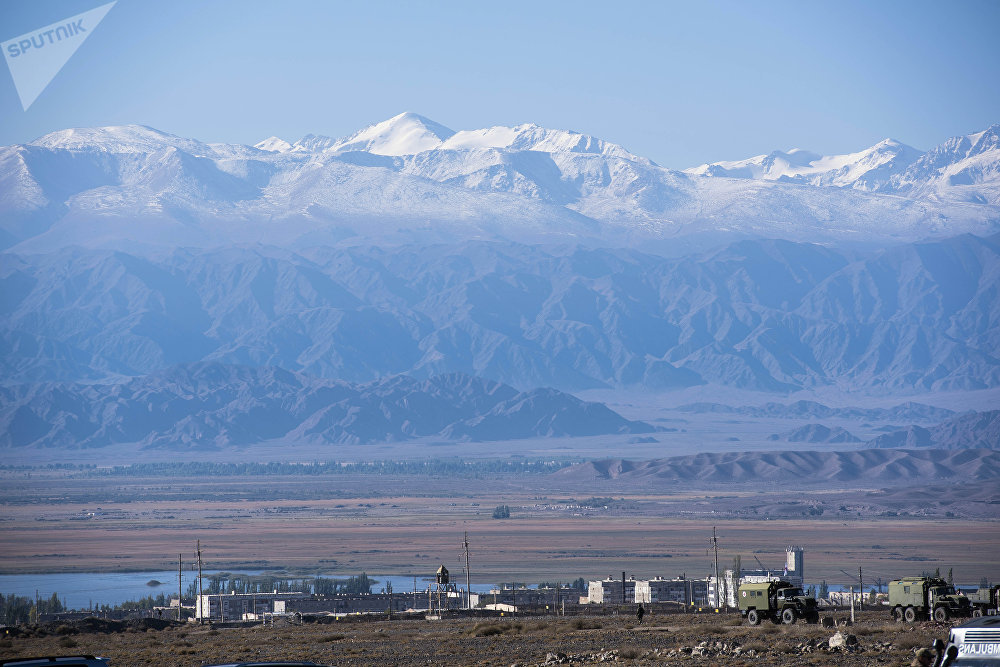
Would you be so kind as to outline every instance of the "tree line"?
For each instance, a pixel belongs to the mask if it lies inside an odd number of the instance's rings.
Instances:
[[[53,593],[51,597],[38,600],[37,605],[34,599],[25,596],[0,594],[0,623],[7,625],[14,625],[32,622],[37,620],[40,614],[59,613],[65,610],[65,606],[59,598],[57,593]]]
[[[371,588],[379,582],[369,577],[363,571],[360,575],[343,578],[307,577],[283,577],[272,575],[233,574],[224,572],[203,575],[202,593],[207,594],[228,593],[232,592],[246,594],[280,592],[278,593],[301,592],[316,595],[350,595],[371,594]],[[186,596],[193,597],[199,594],[197,579],[189,585],[186,591]]]

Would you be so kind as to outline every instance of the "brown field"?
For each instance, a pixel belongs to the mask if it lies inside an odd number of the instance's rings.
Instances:
[[[197,539],[201,539],[207,568],[235,570],[277,567],[340,574],[431,574],[441,562],[458,571],[462,534],[469,531],[474,583],[604,577],[625,571],[636,576],[705,576],[714,568],[709,542],[713,526],[719,531],[721,564],[727,567],[738,553],[745,567],[754,567],[754,553],[771,568],[781,567],[786,545],[803,546],[808,580],[851,583],[840,570],[855,572],[860,565],[870,581],[953,567],[956,581],[976,584],[982,576],[1000,580],[1000,521],[985,519],[932,519],[909,517],[821,517],[737,519],[715,515],[714,507],[739,505],[746,498],[761,501],[760,492],[713,497],[694,493],[630,496],[616,508],[583,508],[564,503],[571,496],[507,487],[500,494],[470,487],[490,488],[488,483],[466,479],[465,494],[452,489],[419,497],[409,488],[406,497],[319,497],[302,500],[253,500],[249,488],[279,482],[271,480],[118,480],[103,482],[105,495],[136,499],[119,502],[94,502],[93,480],[59,482],[60,497],[51,497],[52,483],[33,485],[5,480],[0,533],[0,573],[135,570],[168,570],[175,566],[178,552],[190,559]],[[511,505],[512,519],[492,520],[492,508],[501,503]],[[208,488],[223,488],[225,500],[195,499]],[[138,499],[157,489],[162,500],[146,501]],[[389,488],[382,479],[354,484]]]
[[[21,657],[31,655],[87,653],[109,657],[112,667],[139,665],[199,665],[238,660],[309,660],[328,665],[542,665],[550,654],[561,654],[572,664],[595,664],[603,662],[748,666],[753,665],[910,665],[916,649],[928,646],[934,638],[947,639],[948,626],[926,623],[904,626],[888,622],[886,613],[870,612],[859,616],[857,624],[843,630],[858,641],[850,652],[829,650],[829,640],[836,630],[808,625],[746,627],[737,615],[651,614],[641,626],[629,615],[573,618],[548,616],[433,621],[368,618],[360,622],[336,621],[272,627],[224,628],[178,624],[156,630],[140,621],[113,632],[95,632],[81,623],[22,628],[22,635],[0,640],[0,657]],[[705,655],[692,658],[692,651]]]

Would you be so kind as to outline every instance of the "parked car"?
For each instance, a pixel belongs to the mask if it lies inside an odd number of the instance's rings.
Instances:
[[[0,661],[0,667],[36,667],[40,666],[61,667],[107,667],[111,664],[106,658],[89,655],[73,655],[69,656],[48,656],[4,659]]]
[[[976,618],[950,629],[948,641],[948,650],[953,656],[951,661],[942,661],[941,665],[952,665],[959,667],[965,665],[979,667],[1000,667],[1000,616],[989,616]]]

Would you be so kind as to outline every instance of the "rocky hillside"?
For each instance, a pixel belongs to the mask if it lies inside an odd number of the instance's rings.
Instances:
[[[1000,449],[1000,410],[983,412],[974,412],[961,415],[930,427],[914,425],[884,434],[869,442],[868,446],[874,448],[913,448],[920,447],[955,450],[978,448]]]
[[[768,439],[774,441],[813,443],[856,443],[862,441],[842,427],[828,427],[822,424],[808,424],[808,425],[779,434],[772,434]]]
[[[583,463],[554,472],[552,478],[569,481],[602,480],[614,479],[630,485],[660,487],[706,483],[763,483],[797,487],[821,483],[871,483],[886,487],[915,480],[925,483],[935,480],[1000,480],[1000,450],[868,450],[829,452],[757,452],[711,453],[643,461],[611,459]]]
[[[601,404],[584,402],[552,389],[519,392],[507,385],[458,374],[437,376],[422,381],[401,375],[362,385],[317,379],[271,367],[249,367],[200,362],[111,385],[41,384],[0,388],[0,447],[41,447],[86,448],[133,442],[140,448],[207,449],[246,445],[267,440],[319,444],[388,442],[434,435],[449,439],[488,440],[651,432],[652,426],[627,420]]]
[[[825,385],[906,393],[1000,386],[1000,325],[1000,237],[963,236],[942,241],[905,245],[866,256],[785,241],[743,241],[712,252],[671,259],[630,250],[476,243],[429,246],[313,248],[297,253],[275,248],[177,249],[151,257],[125,252],[72,249],[45,255],[0,255],[0,374],[5,384],[50,381],[105,381],[160,372],[177,364],[205,361],[279,367],[320,377],[362,383],[401,373],[421,377],[457,372],[488,378],[524,389],[547,386],[566,390],[634,386],[657,391],[708,383],[778,392]],[[804,404],[790,409],[820,420],[831,411]],[[887,414],[881,420],[921,421]]]

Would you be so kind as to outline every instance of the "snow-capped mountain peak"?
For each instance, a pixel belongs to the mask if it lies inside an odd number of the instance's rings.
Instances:
[[[254,145],[258,149],[279,152],[340,153],[361,151],[373,154],[394,157],[419,154],[429,150],[462,151],[489,149],[505,151],[533,151],[545,153],[582,153],[640,161],[652,164],[648,159],[635,155],[619,145],[571,130],[548,129],[533,123],[527,123],[514,126],[494,126],[482,129],[455,131],[430,119],[411,112],[405,112],[343,138],[309,134],[291,145],[275,136]]]
[[[260,150],[279,153],[286,152],[292,149],[292,144],[276,136],[272,136],[254,145],[254,147]]]
[[[29,145],[51,149],[72,150],[95,150],[108,153],[148,153],[172,147],[179,148],[193,154],[211,152],[206,144],[191,139],[187,139],[142,125],[125,125],[88,128],[73,128],[52,132],[32,141]]]
[[[787,152],[779,151],[738,161],[720,161],[685,170],[689,174],[717,177],[796,182],[822,186],[849,187],[867,191],[884,189],[892,175],[900,173],[919,158],[921,153],[915,149],[892,139],[886,139],[871,147],[855,153],[825,156],[796,148]]]
[[[368,127],[334,143],[324,150],[332,152],[361,151],[379,155],[396,156],[414,154],[437,148],[456,132],[436,122],[411,112],[405,112],[387,120]]]
[[[551,153],[567,152],[588,153],[632,159],[640,159],[621,146],[570,130],[553,130],[530,123],[512,127],[498,126],[483,129],[459,131],[441,144],[440,148],[446,150],[459,150],[483,148],[514,150],[526,150]]]
[[[890,138],[860,152],[825,157],[802,149],[774,152],[739,161],[710,163],[684,173],[663,168],[610,142],[576,132],[523,124],[457,132],[416,114],[404,113],[339,139],[309,135],[292,144],[274,136],[255,145],[208,144],[137,125],[61,130],[26,145],[0,147],[0,248],[22,245],[24,251],[75,244],[193,244],[265,238],[274,243],[293,243],[309,234],[375,236],[419,229],[431,234],[533,238],[535,234],[616,239],[703,237],[737,234],[811,240],[895,241],[966,232],[989,234],[1000,228],[1000,126],[948,140],[925,154]]]

